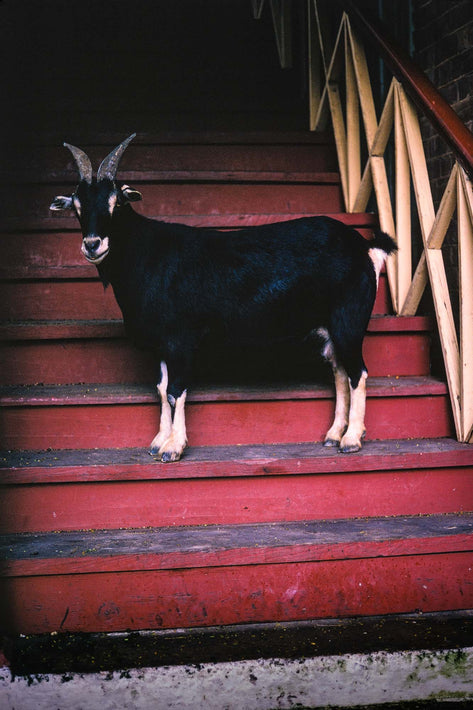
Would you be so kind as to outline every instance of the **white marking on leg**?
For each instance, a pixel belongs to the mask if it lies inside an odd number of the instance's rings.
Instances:
[[[170,436],[172,429],[172,409],[167,397],[168,379],[168,372],[166,363],[162,360],[161,365],[161,380],[157,387],[160,398],[161,405],[160,424],[159,432],[153,440],[150,447],[151,453],[158,453],[164,443]]]
[[[176,461],[180,458],[187,444],[187,439],[185,419],[185,406],[187,390],[184,390],[182,394],[176,399],[174,416],[171,433],[160,449],[159,454],[163,462]]]
[[[338,446],[347,428],[349,418],[350,394],[348,377],[344,369],[334,364],[333,370],[334,370],[336,397],[334,421],[332,425],[325,437],[324,446],[329,447]]]
[[[348,428],[340,443],[340,450],[344,453],[350,453],[355,452],[361,449],[362,441],[365,431],[366,391],[367,372],[363,370],[357,387],[353,389],[350,383],[350,407]]]

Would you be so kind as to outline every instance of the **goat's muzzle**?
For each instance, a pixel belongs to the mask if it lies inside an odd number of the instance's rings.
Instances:
[[[102,238],[91,234],[90,236],[84,237],[81,249],[82,253],[89,262],[97,265],[101,263],[109,253],[109,241],[108,237]]]

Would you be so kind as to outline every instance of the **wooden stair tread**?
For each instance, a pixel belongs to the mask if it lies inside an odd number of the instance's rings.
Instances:
[[[32,320],[22,321],[0,321],[0,340],[41,340],[54,339],[121,338],[125,337],[123,321],[116,319],[78,320]],[[397,333],[430,331],[432,323],[429,317],[423,316],[398,316],[376,315],[370,319],[367,331],[369,333]]]
[[[0,537],[1,571],[4,576],[25,576],[43,574],[71,574],[112,571],[156,570],[238,565],[268,564],[376,557],[382,557],[473,550],[473,513],[318,521],[245,525],[173,527],[149,529],[63,532],[7,535]]]
[[[54,385],[8,386],[0,387],[0,406],[45,406],[156,403],[157,397],[154,386],[137,384],[123,385],[86,384],[88,385]],[[252,386],[209,387],[190,390],[187,398],[187,402],[250,401],[260,401],[294,399],[324,399],[333,397],[333,387],[314,383],[297,383],[262,387]],[[444,395],[448,392],[446,383],[436,378],[428,376],[418,377],[368,377],[367,388],[367,397],[401,397],[431,395]]]
[[[421,469],[473,466],[473,447],[447,438],[380,441],[367,441],[360,452],[348,456],[314,443],[261,445],[189,447],[181,461],[165,465],[156,462],[144,448],[25,451],[0,451],[0,481],[2,485],[27,485],[31,484],[112,481],[132,481],[201,478],[300,475],[308,473],[320,474]]]

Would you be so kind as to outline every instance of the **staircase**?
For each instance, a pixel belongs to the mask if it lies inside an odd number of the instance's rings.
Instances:
[[[33,152],[27,171],[10,167],[5,194],[2,258],[0,268],[1,486],[0,518],[2,626],[8,635],[168,629],[466,610],[473,607],[473,447],[455,442],[446,384],[430,375],[430,323],[426,317],[397,318],[391,314],[387,284],[383,274],[365,344],[365,358],[369,369],[366,443],[360,453],[344,456],[320,445],[333,413],[333,386],[303,378],[245,383],[241,375],[224,383],[200,384],[189,393],[187,412],[189,447],[180,463],[157,464],[145,450],[157,432],[159,419],[153,362],[126,342],[112,291],[105,291],[80,253],[80,239],[75,218],[48,212],[53,196],[70,192],[77,179],[70,155],[63,149],[44,145]],[[258,134],[150,134],[130,146],[122,161],[120,177],[144,192],[139,209],[161,219],[231,229],[312,214],[330,214],[356,227],[368,239],[376,218],[370,214],[344,214],[333,146],[325,134]],[[95,164],[124,136],[107,136],[102,145],[83,146]]]

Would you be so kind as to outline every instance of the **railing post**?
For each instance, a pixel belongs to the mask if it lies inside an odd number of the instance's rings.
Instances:
[[[350,213],[352,211],[359,189],[361,178],[359,104],[355,73],[347,25],[345,25],[345,65],[346,87],[346,125],[347,147],[347,208]]]
[[[412,253],[411,230],[411,186],[408,151],[403,128],[399,98],[399,89],[396,85],[394,106],[395,142],[395,194],[396,232],[398,248],[396,273],[397,279],[397,291],[398,311],[401,312],[412,280]]]
[[[458,230],[459,271],[460,313],[461,373],[462,431],[462,441],[471,442],[473,438],[473,194],[472,185],[461,168],[459,168],[457,182],[457,208]]]

